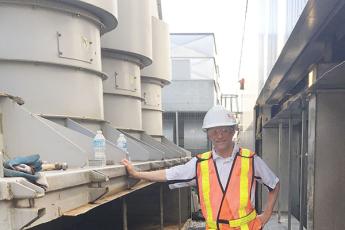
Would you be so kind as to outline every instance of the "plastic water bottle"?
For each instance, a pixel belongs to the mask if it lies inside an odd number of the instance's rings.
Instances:
[[[96,135],[93,140],[94,158],[95,160],[99,160],[101,162],[101,166],[105,166],[106,164],[106,157],[105,152],[106,142],[101,130],[98,130]]]
[[[129,161],[130,159],[128,149],[127,141],[124,135],[124,134],[121,133],[119,136],[119,138],[117,140],[117,147],[119,148],[126,153],[126,157]]]

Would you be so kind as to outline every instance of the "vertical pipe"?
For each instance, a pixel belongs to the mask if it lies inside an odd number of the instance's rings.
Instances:
[[[127,206],[126,199],[125,196],[122,200],[122,204],[123,218],[123,230],[128,230],[127,215]]]
[[[192,214],[195,209],[194,207],[193,200],[193,191],[191,186],[190,189],[190,218],[192,218]]]
[[[288,230],[291,230],[291,219],[292,201],[292,186],[291,188],[292,182],[292,175],[291,177],[292,171],[292,137],[293,125],[291,116],[290,115],[289,122],[289,140],[288,138],[289,144],[289,152],[288,159],[289,157],[288,163],[288,167],[289,171],[288,180]]]
[[[163,201],[163,184],[161,184],[160,187],[160,229],[163,230],[164,230],[164,214],[163,210],[164,208],[163,204],[164,206]]]
[[[0,178],[3,178],[4,176],[3,160],[3,154],[0,150]]]
[[[1,150],[5,149],[4,148],[3,133],[2,131],[0,134],[0,178],[3,178],[4,176],[4,166],[3,168],[4,155],[2,151]],[[3,116],[4,115],[0,114],[0,131],[4,130],[3,129],[2,125],[3,123]]]
[[[180,230],[181,228],[182,217],[181,216],[181,190],[182,189],[178,188],[178,207],[179,211],[178,215],[179,213],[179,218],[178,229]]]
[[[300,195],[299,200],[299,206],[300,204],[299,211],[299,230],[303,230],[302,214],[303,208],[303,176],[304,166],[303,168],[304,160],[304,156],[305,146],[304,148],[305,143],[304,142],[305,134],[306,128],[305,130],[306,118],[306,113],[304,108],[302,109],[301,120],[301,141],[300,160],[300,180],[299,187],[300,185],[299,192]]]
[[[236,100],[236,112],[239,112],[238,97],[238,95],[236,95],[235,100],[236,98],[235,102]]]
[[[278,176],[280,179],[281,181],[281,162],[282,146],[283,136],[282,138],[283,132],[283,123],[281,122],[279,123],[278,138]],[[278,200],[277,206],[278,210],[278,223],[281,223],[281,199],[279,195]]]
[[[316,143],[317,113],[317,95],[310,95],[308,102],[308,143],[307,164],[308,164],[307,171],[308,178],[307,181],[307,230],[314,230],[314,207],[315,173],[315,159]]]
[[[177,111],[175,113],[175,131],[176,145],[179,146],[179,115]]]

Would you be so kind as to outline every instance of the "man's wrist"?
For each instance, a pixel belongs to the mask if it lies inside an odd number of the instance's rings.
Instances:
[[[271,211],[273,210],[264,210],[263,212],[264,216],[268,219],[270,218],[273,212]]]
[[[139,171],[135,171],[134,177],[138,179],[141,179],[141,172]]]

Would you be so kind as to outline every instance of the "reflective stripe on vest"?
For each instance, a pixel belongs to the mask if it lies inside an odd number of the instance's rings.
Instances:
[[[202,188],[205,207],[207,215],[205,219],[207,220],[208,224],[213,226],[216,225],[213,216],[211,204],[210,195],[210,186],[209,173],[209,169],[208,164],[209,164],[208,160],[205,160],[200,163],[202,179]],[[208,158],[211,156],[211,152],[208,152],[204,154],[203,157]]]
[[[241,161],[241,166],[240,185],[240,202],[239,215],[240,219],[246,216],[247,214],[246,209],[248,202],[249,197],[248,194],[248,181],[249,161],[250,151],[247,149],[243,149],[241,153],[242,156]],[[248,226],[247,223],[245,223],[241,225],[241,230],[248,230]]]
[[[241,149],[240,155],[236,156],[233,163],[234,170],[236,175],[229,175],[228,186],[233,179],[232,185],[239,186],[237,192],[233,194],[230,192],[223,192],[218,176],[216,172],[215,165],[213,161],[211,152],[208,152],[198,155],[199,160],[197,164],[197,181],[202,212],[206,220],[208,230],[219,229],[225,229],[238,228],[242,230],[249,230],[248,223],[252,221],[256,218],[256,211],[251,207],[250,194],[252,180],[253,162],[252,157],[254,153],[246,149]],[[235,199],[239,200],[236,202],[230,202]],[[220,213],[222,213],[222,217],[218,217]]]
[[[241,227],[242,230],[242,226],[246,225],[248,228],[248,223],[256,218],[257,214],[255,210],[255,208],[249,215],[239,218],[241,219],[230,220],[229,223],[230,227],[236,228],[237,227]]]

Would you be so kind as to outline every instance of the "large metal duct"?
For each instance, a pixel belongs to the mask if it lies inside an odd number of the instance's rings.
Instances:
[[[162,87],[171,81],[171,72],[170,49],[170,45],[168,25],[155,17],[152,17],[152,29],[153,34],[152,38],[153,50],[153,64],[145,68],[141,72],[141,77],[142,97],[145,99],[142,103],[142,111],[143,127],[146,132],[157,139],[160,140],[163,135],[162,122],[162,108],[161,101]]]
[[[0,91],[25,98],[26,107],[34,113],[54,117],[68,117],[104,120],[103,107],[103,99],[102,80],[107,78],[101,71],[100,35],[112,29],[117,25],[116,12],[117,5],[115,1],[89,0],[43,0],[39,1],[31,0],[0,0],[0,26],[1,30],[0,43]]]
[[[103,70],[108,74],[109,78],[104,81],[104,103],[105,119],[111,122],[113,127],[122,129],[133,134],[138,134],[142,132],[141,98],[140,75],[140,68],[151,64],[152,60],[152,28],[151,23],[152,5],[152,1],[148,0],[118,0],[119,14],[119,19],[120,23],[117,29],[109,33],[102,37],[102,60]]]

